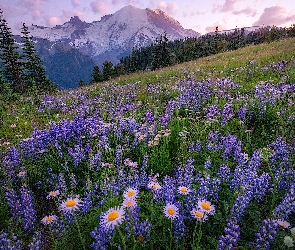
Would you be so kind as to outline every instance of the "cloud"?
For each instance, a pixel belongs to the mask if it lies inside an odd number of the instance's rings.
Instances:
[[[264,11],[257,21],[253,23],[253,26],[266,25],[277,25],[277,26],[286,24],[290,22],[295,22],[295,15],[290,15],[285,8],[284,8],[280,6],[271,6],[273,7],[265,8]]]
[[[167,14],[172,15],[176,13],[178,9],[178,8],[177,4],[173,3],[167,3],[164,1],[162,1],[158,3],[157,8],[158,9],[160,9],[167,13]]]
[[[121,4],[128,5],[135,5],[139,4],[139,1],[137,0],[112,0],[111,3],[113,5],[117,5]]]
[[[196,12],[192,11],[190,12],[183,12],[182,16],[186,18],[187,17],[192,17],[200,15],[203,15],[207,12],[194,11]]]
[[[257,13],[256,10],[253,9],[248,7],[248,8],[243,9],[238,11],[233,11],[232,13],[235,15],[245,14],[245,15],[253,17],[256,16]]]
[[[225,3],[222,5],[215,5],[213,8],[213,12],[229,12],[233,11],[237,3],[238,4],[240,2],[244,1],[242,0],[225,0]]]
[[[214,24],[214,25],[206,27],[205,30],[208,32],[214,32],[216,31],[216,27],[218,27],[219,32],[220,31],[228,29],[223,25],[221,24]]]
[[[109,13],[109,10],[107,6],[103,1],[99,0],[96,0],[92,2],[91,1],[90,5],[93,12],[95,13],[104,15]]]
[[[59,18],[55,16],[48,16],[44,18],[46,22],[46,25],[50,27],[53,27],[60,23]]]
[[[79,0],[71,0],[72,5],[74,8],[80,6]]]

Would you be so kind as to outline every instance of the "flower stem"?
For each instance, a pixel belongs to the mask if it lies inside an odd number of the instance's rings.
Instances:
[[[75,219],[76,224],[78,231],[79,237],[84,250],[86,250],[85,245],[84,239],[82,237],[79,225],[77,219]]]
[[[124,236],[122,232],[118,226],[117,228],[118,232],[121,238],[123,246],[123,249],[126,250],[127,248]]]
[[[172,249],[172,245],[173,233],[172,235],[173,227],[173,221],[171,218],[170,229],[170,242],[169,249],[171,250]]]
[[[49,227],[49,228],[52,239],[54,246],[54,250],[58,249],[57,248],[56,243],[52,230],[50,226]]]

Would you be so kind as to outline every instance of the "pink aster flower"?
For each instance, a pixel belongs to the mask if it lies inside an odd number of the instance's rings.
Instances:
[[[71,213],[75,211],[78,211],[83,202],[79,198],[75,197],[77,198],[69,198],[60,205],[60,209],[65,213]]]

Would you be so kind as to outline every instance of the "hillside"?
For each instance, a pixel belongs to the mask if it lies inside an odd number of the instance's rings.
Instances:
[[[228,249],[236,247],[240,249],[285,249],[284,237],[293,235],[294,231],[287,229],[295,226],[295,202],[294,198],[295,180],[295,140],[295,38],[270,43],[252,46],[211,56],[150,72],[143,72],[126,75],[104,82],[68,91],[59,91],[56,95],[26,97],[16,103],[1,103],[0,149],[3,154],[1,162],[0,221],[0,230],[7,233],[0,240],[6,247],[18,245],[15,235],[22,245],[37,244],[45,249],[116,249],[120,246],[124,249],[176,249]]]

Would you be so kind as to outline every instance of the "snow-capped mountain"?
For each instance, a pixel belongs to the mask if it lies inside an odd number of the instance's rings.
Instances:
[[[100,65],[107,60],[116,63],[124,56],[129,54],[133,48],[137,48],[151,44],[158,37],[166,31],[169,40],[181,39],[187,37],[198,37],[200,34],[192,30],[184,29],[179,22],[174,19],[161,10],[141,9],[129,5],[112,14],[102,17],[100,21],[95,21],[91,23],[87,23],[80,20],[77,16],[73,17],[67,22],[61,25],[58,25],[52,28],[33,25],[29,27],[29,31],[34,38],[48,39],[51,43],[51,48],[60,43],[70,46],[79,50],[79,52],[90,57],[96,64]]]

